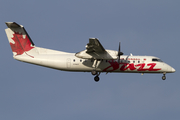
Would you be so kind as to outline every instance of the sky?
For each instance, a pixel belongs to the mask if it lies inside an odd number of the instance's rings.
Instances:
[[[3,120],[83,120],[90,120],[94,119],[103,120],[116,120],[120,119],[127,120],[171,120],[180,120],[180,98],[179,63],[180,27],[180,0],[153,0],[149,1],[145,0],[86,0],[88,1],[80,0],[46,0],[42,1],[38,0],[31,0],[27,1],[19,0],[0,0],[0,34],[1,38],[0,51],[1,56],[0,63],[0,119]],[[98,38],[101,43],[106,49],[117,50],[119,41],[121,44],[121,51],[128,56],[131,52],[134,55],[148,55],[158,57],[171,66],[176,69],[176,73],[167,74],[165,82],[161,78],[163,74],[145,74],[121,73],[101,73],[99,83],[94,81],[94,77],[90,73],[76,72],[68,72],[60,71],[21,62],[14,60],[12,56],[13,55],[4,30],[7,27],[4,22],[16,22],[23,25],[26,29],[36,46],[57,50],[74,53],[84,50],[89,38],[92,37]]]

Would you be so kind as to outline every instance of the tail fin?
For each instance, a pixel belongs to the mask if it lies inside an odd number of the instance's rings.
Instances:
[[[14,22],[6,22],[6,24],[8,28],[6,29],[5,30],[6,33],[12,50],[14,56],[25,54],[31,57],[33,57],[34,54],[38,54],[37,49],[36,51],[35,46],[30,37],[23,26],[18,24]]]

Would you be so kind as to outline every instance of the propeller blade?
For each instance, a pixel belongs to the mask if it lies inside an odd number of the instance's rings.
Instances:
[[[118,65],[120,62],[120,56],[118,56]]]
[[[119,41],[119,45],[118,54],[120,51],[120,43]]]
[[[119,42],[118,55],[117,54],[118,58],[118,63],[120,63],[120,56],[124,54],[121,52],[120,46],[120,42]]]

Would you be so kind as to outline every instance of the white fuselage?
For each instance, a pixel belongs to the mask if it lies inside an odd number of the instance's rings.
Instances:
[[[20,61],[26,62],[42,66],[60,70],[69,71],[87,72],[91,72],[94,68],[92,67],[93,65],[94,60],[88,59],[82,59],[75,56],[75,53],[69,53],[58,51],[53,51],[53,50],[48,53],[49,52],[44,52],[45,49],[36,47],[41,53],[41,50],[43,54],[32,55],[34,56],[32,57],[25,55],[27,54],[14,56],[14,58]],[[121,72],[140,73],[168,73],[176,71],[174,69],[174,68],[163,62],[157,60],[161,60],[159,58],[151,56],[127,56],[123,55],[122,57],[121,55],[121,60],[119,64],[118,64],[117,60],[101,60],[101,61],[100,65],[96,69],[96,71],[101,72]],[[154,61],[152,60],[155,59]]]

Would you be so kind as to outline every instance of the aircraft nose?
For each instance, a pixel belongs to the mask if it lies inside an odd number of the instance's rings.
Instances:
[[[172,70],[172,72],[175,72],[176,71],[173,67]]]

